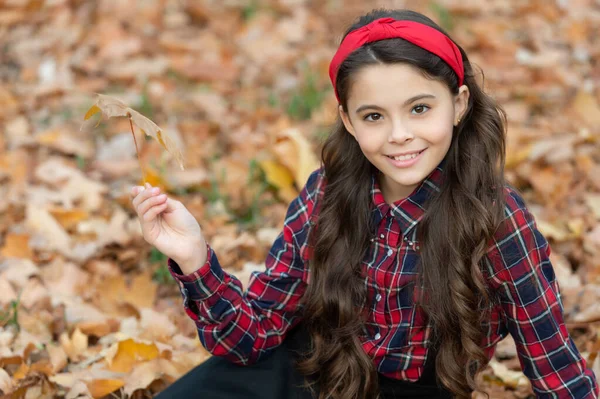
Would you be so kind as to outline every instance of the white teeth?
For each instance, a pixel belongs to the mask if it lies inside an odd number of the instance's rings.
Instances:
[[[413,153],[415,154],[407,155],[402,155],[397,157],[393,157],[394,160],[398,160],[400,161],[412,159],[419,155],[419,153]]]

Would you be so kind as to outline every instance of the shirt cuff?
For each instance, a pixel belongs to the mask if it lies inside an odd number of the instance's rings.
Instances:
[[[207,242],[206,244],[207,254],[207,261],[195,271],[189,274],[183,274],[178,264],[171,258],[168,259],[168,270],[173,277],[179,284],[182,289],[184,296],[190,299],[198,301],[207,299],[219,290],[225,282],[225,275],[220,265],[216,254]]]

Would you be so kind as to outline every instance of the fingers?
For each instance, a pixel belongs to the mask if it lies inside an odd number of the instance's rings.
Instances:
[[[148,188],[149,184],[147,183],[146,182],[144,186],[133,186],[130,190],[130,195],[131,199],[133,199],[142,191],[146,188]]]
[[[164,204],[167,197],[166,193],[158,195],[152,196],[141,203],[137,208],[138,215],[141,217],[142,216],[145,218],[146,213],[155,206]]]
[[[167,201],[165,201],[161,203],[153,206],[148,210],[144,213],[142,217],[144,221],[149,222],[153,220],[157,217],[158,213],[159,214],[167,208]]]
[[[130,191],[130,196],[133,198],[132,203],[134,208],[140,219],[147,222],[152,220],[161,212],[167,208],[167,194],[159,194],[161,190],[157,187],[152,187],[149,183],[145,183],[145,186],[134,186]]]
[[[134,198],[132,202],[134,208],[137,208],[139,205],[141,203],[152,196],[158,194],[161,190],[157,187],[153,187],[146,183],[146,187],[144,188],[138,187],[138,193]]]

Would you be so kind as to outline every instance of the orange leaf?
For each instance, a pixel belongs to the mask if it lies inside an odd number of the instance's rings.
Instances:
[[[68,209],[57,207],[51,207],[49,210],[50,214],[58,221],[63,228],[69,229],[75,226],[80,222],[89,218],[88,212],[80,208]]]
[[[120,388],[124,385],[124,381],[113,379],[98,379],[86,383],[91,395],[95,398],[100,398],[110,394]]]
[[[29,235],[25,234],[7,233],[4,247],[0,250],[0,254],[4,257],[10,257],[30,259],[32,258],[32,254],[31,250],[29,246]]]
[[[19,380],[25,378],[28,373],[30,368],[29,367],[26,363],[21,363],[21,364],[18,369],[14,372],[13,377],[15,380]]]
[[[119,372],[129,373],[136,363],[153,359],[159,357],[159,351],[155,344],[146,344],[141,342],[137,342],[132,339],[128,339],[119,342],[117,351],[114,357],[110,363],[109,370]]]

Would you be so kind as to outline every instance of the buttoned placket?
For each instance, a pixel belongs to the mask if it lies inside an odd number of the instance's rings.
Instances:
[[[387,244],[389,247],[385,254],[389,257],[393,257],[395,252],[393,248],[397,248],[398,243],[401,239],[402,232],[399,226],[397,226],[397,231],[390,229],[389,231]],[[379,325],[384,325],[386,320],[378,320],[385,312],[385,303],[381,303],[382,297],[381,292],[377,292],[374,298],[374,310],[379,310],[375,314],[375,323]],[[381,239],[382,241],[386,238],[385,234],[381,233],[377,236],[370,239],[372,243]],[[381,222],[388,221],[394,222],[394,218],[390,211]],[[380,291],[385,285],[385,281],[376,281],[376,285]],[[380,331],[377,331],[373,336],[373,340],[380,340],[382,336]],[[396,261],[394,259],[390,260],[388,259],[383,262],[387,263]],[[384,276],[385,272],[377,274]],[[407,241],[406,236],[404,241]]]

